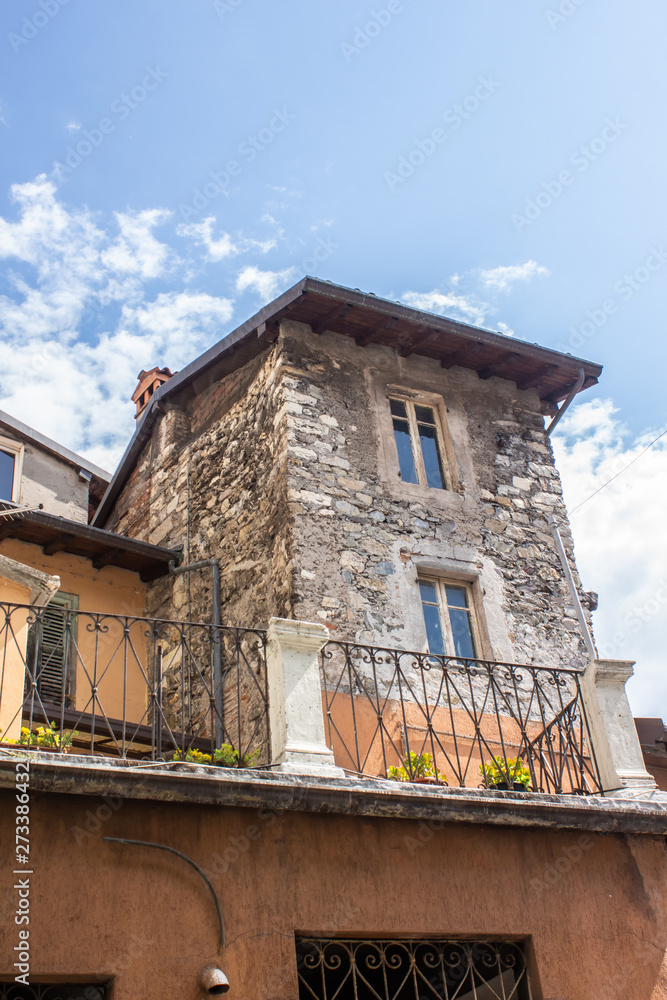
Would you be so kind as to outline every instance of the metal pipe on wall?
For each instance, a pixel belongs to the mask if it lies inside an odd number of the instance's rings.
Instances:
[[[597,660],[597,654],[589,628],[582,609],[571,568],[564,548],[558,525],[553,514],[549,520],[559,557],[563,568],[571,598],[574,604],[577,617],[582,628],[584,641],[591,660]]]
[[[221,622],[220,593],[220,567],[216,557],[177,566],[172,562],[169,567],[171,575],[175,576],[187,572],[210,568],[212,573],[212,623],[214,627],[213,672],[213,686],[215,713],[215,741],[217,747],[223,743],[223,726],[222,722],[223,714],[222,683],[221,638],[220,632]]]

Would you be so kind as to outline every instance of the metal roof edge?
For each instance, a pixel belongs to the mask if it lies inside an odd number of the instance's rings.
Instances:
[[[20,434],[66,461],[70,464],[91,473],[105,482],[110,482],[112,474],[91,462],[79,454],[74,452],[14,417],[4,411],[0,411],[0,425],[4,426],[18,434]]]

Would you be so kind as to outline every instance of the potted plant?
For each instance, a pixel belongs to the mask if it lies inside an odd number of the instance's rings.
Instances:
[[[523,792],[531,791],[531,772],[524,764],[522,758],[518,757],[512,758],[493,757],[491,762],[480,764],[480,772],[484,780],[484,786],[498,790],[511,790]]]
[[[390,780],[419,783],[435,783],[448,784],[445,774],[437,771],[431,754],[425,752],[419,754],[410,750],[403,761],[402,767],[390,766],[387,770],[387,775]]]
[[[65,731],[61,733],[56,731],[56,722],[51,722],[50,726],[46,727],[39,726],[35,731],[27,727],[21,727],[19,739],[6,739],[2,741],[2,746],[13,747],[53,752],[54,751],[66,753],[70,750],[73,738],[79,734],[75,731]]]
[[[206,753],[194,748],[189,748],[185,751],[178,749],[168,756],[171,761],[175,761],[230,768],[253,767],[260,753],[260,749],[240,755],[238,751],[230,744],[224,743],[219,747],[215,749],[213,755]]]

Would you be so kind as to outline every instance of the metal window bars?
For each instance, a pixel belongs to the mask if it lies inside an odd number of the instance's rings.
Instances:
[[[456,940],[362,940],[298,937],[296,942],[299,1000],[452,1000],[531,1000],[529,974],[523,945],[519,942]]]
[[[104,1000],[108,996],[108,992],[104,984],[42,984],[32,983],[28,985],[17,984],[16,980],[11,982],[0,983],[0,1000]]]
[[[524,665],[413,652],[332,640],[325,645],[320,656],[328,737],[338,765],[352,772],[386,778],[390,768],[404,769],[393,777],[465,787],[484,786],[555,793],[594,794],[602,790],[580,687],[580,670]]]
[[[94,613],[54,607],[36,609],[20,605],[0,604],[0,723],[4,731],[0,738],[6,746],[12,739],[34,748],[116,756],[125,759],[181,759],[195,751],[211,754],[221,742],[231,747],[226,759],[232,764],[260,766],[269,764],[266,634],[263,630]],[[217,685],[214,679],[214,650],[220,647],[220,675]],[[60,617],[59,643],[53,644],[53,615]],[[60,687],[54,682],[59,667]],[[46,671],[50,685],[42,683]]]

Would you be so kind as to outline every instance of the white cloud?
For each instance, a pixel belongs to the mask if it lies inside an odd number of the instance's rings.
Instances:
[[[264,302],[269,302],[281,291],[285,289],[290,281],[295,277],[295,268],[291,267],[280,271],[261,270],[255,266],[246,266],[237,277],[236,285],[237,291],[242,292],[249,290],[256,292]]]
[[[474,296],[468,296],[451,292],[442,292],[435,290],[427,293],[421,293],[410,291],[403,294],[402,299],[406,304],[415,308],[458,319],[474,325],[483,325],[488,308],[486,304],[476,301]]]
[[[534,260],[530,260],[520,265],[501,266],[488,270],[481,271],[480,277],[484,286],[495,291],[508,291],[516,281],[527,281],[537,276],[546,276],[550,273],[548,269],[538,264]]]
[[[0,256],[10,262],[7,293],[0,296],[0,407],[73,449],[83,452],[103,467],[113,469],[134,428],[133,408],[129,400],[139,369],[157,364],[179,369],[223,336],[233,310],[232,300],[195,291],[146,293],[145,283],[174,273],[182,263],[169,245],[156,239],[154,229],[168,221],[171,214],[162,209],[117,214],[109,231],[100,227],[88,209],[71,210],[59,202],[54,184],[42,176],[30,183],[13,186],[11,194],[20,214],[15,222],[0,218]],[[92,321],[98,329],[92,341],[87,326]]]
[[[554,436],[554,447],[572,523],[578,566],[584,587],[600,593],[600,608],[593,614],[596,640],[602,658],[636,660],[635,676],[627,686],[634,715],[667,717],[667,678],[664,643],[667,623],[667,523],[664,512],[667,487],[667,434],[640,458],[641,451],[659,431],[632,440],[609,399],[576,405],[563,420]],[[609,479],[615,476],[635,459],[635,464],[578,509],[574,509]]]
[[[515,336],[514,330],[505,323],[492,320],[499,310],[488,299],[503,292],[509,292],[516,281],[527,281],[536,276],[549,275],[549,270],[531,260],[522,265],[502,266],[488,270],[471,270],[461,274],[456,273],[450,276],[445,286],[426,292],[406,291],[400,298],[410,306],[477,326],[495,327],[507,336]]]
[[[69,131],[77,131],[82,128],[82,124],[78,122],[72,120],[65,125],[65,128]]]
[[[261,241],[239,237],[233,239],[227,232],[222,232],[216,240],[213,235],[213,229],[216,221],[214,217],[208,217],[200,223],[182,224],[177,227],[178,235],[192,238],[195,244],[204,246],[209,260],[216,262],[231,256],[234,256],[252,249],[265,253],[276,246],[275,239]]]
[[[153,234],[153,229],[167,221],[172,213],[164,209],[152,209],[134,213],[115,213],[120,233],[117,238],[101,257],[102,263],[110,270],[120,274],[135,275],[145,280],[159,277],[163,274],[173,253],[167,245],[158,241]]]

